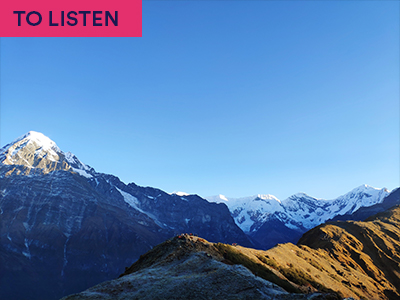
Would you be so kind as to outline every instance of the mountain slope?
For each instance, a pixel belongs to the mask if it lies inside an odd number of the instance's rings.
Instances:
[[[185,196],[172,195],[151,187],[140,187],[132,183],[127,185],[114,176],[100,173],[79,161],[73,154],[61,151],[55,143],[40,133],[30,132],[0,150],[0,299],[56,299],[64,295],[79,291],[102,281],[113,278],[120,274],[125,266],[130,264],[142,254],[166,239],[180,232],[195,232],[213,241],[236,242],[251,245],[246,236],[234,222],[226,206],[208,202],[195,195]]]
[[[197,237],[185,235],[170,239],[145,254],[122,274],[119,279],[103,283],[84,292],[63,298],[63,300],[98,299],[271,299],[342,299],[349,296],[355,299],[386,300],[400,300],[400,205],[370,218],[364,222],[336,222],[322,225],[305,233],[297,246],[291,243],[281,244],[267,251],[251,249],[236,245],[214,244]]]
[[[334,258],[341,263],[361,272],[369,277],[372,281],[374,286],[380,291],[379,298],[384,299],[400,299],[400,263],[400,206],[396,206],[391,209],[387,210],[369,218],[363,222],[358,221],[336,222],[325,224],[311,230],[299,240],[299,245],[306,245],[315,249],[320,249],[326,254]]]

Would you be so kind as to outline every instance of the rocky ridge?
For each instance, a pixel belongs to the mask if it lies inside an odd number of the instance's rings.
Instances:
[[[168,240],[142,256],[117,279],[100,284],[81,293],[62,298],[65,300],[104,299],[343,299],[400,300],[400,205],[376,215],[363,222],[336,222],[323,225],[311,230],[304,235],[297,246],[291,243],[281,244],[267,251],[253,249],[236,245],[213,243],[191,235],[181,235]]]
[[[232,246],[211,243],[201,238],[184,234],[168,240],[142,256],[137,262],[127,269],[118,279],[100,284],[81,293],[65,297],[63,300],[104,299],[330,299],[334,299],[336,295],[325,295],[321,293],[307,294],[288,292],[278,285],[266,280],[240,264],[236,264],[227,259],[228,254],[223,248]],[[273,276],[279,277],[270,271]],[[295,284],[292,289],[296,289]]]

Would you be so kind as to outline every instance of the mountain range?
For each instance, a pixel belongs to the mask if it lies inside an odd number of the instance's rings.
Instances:
[[[79,291],[98,283],[115,277],[142,254],[171,236],[183,232],[194,232],[212,241],[235,242],[250,246],[251,242],[233,220],[227,207],[222,204],[210,203],[196,195],[184,196],[166,193],[158,189],[138,186],[133,183],[127,185],[114,176],[100,173],[80,161],[75,155],[61,151],[56,144],[41,133],[30,132],[0,149],[0,299],[57,299],[64,295]]]
[[[167,239],[182,233],[193,233],[212,242],[233,243],[260,249],[267,249],[278,243],[298,240],[305,231],[330,219],[342,215],[349,217],[363,208],[389,205],[386,199],[391,199],[388,190],[362,186],[336,199],[328,201],[314,198],[302,193],[294,195],[283,201],[269,195],[259,195],[245,199],[232,199],[221,196],[204,199],[199,196],[182,193],[167,193],[157,188],[137,186],[133,183],[125,184],[116,176],[100,173],[82,162],[72,153],[62,151],[52,140],[40,133],[31,131],[0,149],[0,299],[42,299],[57,299],[62,296],[80,291],[103,281],[114,278],[146,252]]]
[[[272,195],[257,195],[249,197],[239,198],[228,198],[222,195],[207,197],[210,202],[225,203],[228,207],[236,223],[253,241],[259,248],[266,249],[273,247],[276,244],[290,241],[296,243],[303,233],[314,227],[323,223],[337,216],[346,215],[351,215],[362,207],[369,207],[382,202],[389,192],[386,188],[380,189],[365,185],[356,188],[344,195],[332,200],[317,199],[304,193],[298,193],[282,201]]]

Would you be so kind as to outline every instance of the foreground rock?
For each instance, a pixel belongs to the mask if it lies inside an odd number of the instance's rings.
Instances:
[[[311,294],[289,293],[279,286],[262,278],[259,274],[255,274],[247,268],[240,264],[235,264],[227,258],[231,252],[238,248],[223,244],[213,244],[195,236],[183,235],[169,240],[158,246],[142,257],[122,274],[120,278],[112,281],[105,282],[83,292],[63,298],[63,300],[94,299],[335,299],[334,295],[317,293]],[[266,268],[272,276],[278,277],[272,269]],[[284,281],[294,289],[297,289],[297,285]]]
[[[319,226],[304,234],[297,246],[291,243],[281,244],[267,251],[219,243],[211,243],[192,235],[183,235],[175,237],[159,245],[144,255],[121,275],[119,279],[103,283],[81,293],[64,298],[64,300],[93,299],[345,299],[396,300],[400,298],[400,206],[396,206],[361,222],[336,222]]]

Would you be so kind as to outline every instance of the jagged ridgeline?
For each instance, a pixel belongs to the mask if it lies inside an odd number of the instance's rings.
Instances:
[[[63,298],[63,300],[117,299],[341,299],[348,297],[355,299],[400,299],[399,291],[400,283],[400,207],[398,206],[373,217],[364,222],[338,222],[320,226],[306,233],[297,246],[290,243],[279,245],[267,251],[257,250],[240,246],[209,242],[201,238],[185,234],[169,239],[142,256],[117,279],[101,284],[81,293]]]
[[[182,196],[167,193],[155,188],[138,186],[133,183],[125,184],[115,176],[99,173],[89,166],[81,162],[74,154],[61,151],[55,143],[41,133],[30,132],[0,149],[0,299],[5,300],[39,299],[44,300],[58,299],[62,296],[81,291],[100,282],[116,278],[124,269],[153,247],[182,231],[195,232],[211,241],[237,242],[251,247],[247,237],[235,223],[227,207],[222,204],[211,203],[195,195]]]

